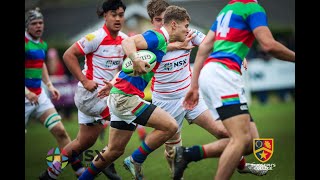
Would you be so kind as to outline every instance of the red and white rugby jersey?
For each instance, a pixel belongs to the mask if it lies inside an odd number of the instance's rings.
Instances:
[[[187,92],[189,85],[190,87],[191,79],[190,56],[191,50],[176,50],[174,51],[167,51],[167,52],[155,73],[154,77],[152,79],[151,92],[152,90],[152,97],[159,99],[173,99],[180,98],[184,97]],[[202,41],[204,40],[205,36],[203,33],[197,30],[194,30],[196,35],[189,43],[189,45],[199,46]]]
[[[127,35],[120,31],[115,39],[111,35],[105,24],[104,26],[93,32],[88,34],[80,39],[77,43],[78,47],[85,57],[85,61],[84,68],[82,71],[83,73],[88,79],[93,80],[99,84],[98,90],[104,86],[103,79],[110,81],[114,78],[115,75],[118,71],[118,66],[122,64],[125,53],[124,52],[121,45],[122,40],[128,37]],[[83,86],[79,81],[78,85]]]

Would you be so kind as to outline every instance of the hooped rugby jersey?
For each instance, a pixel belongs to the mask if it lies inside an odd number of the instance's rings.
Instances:
[[[174,51],[168,51],[164,57],[163,57],[162,61],[157,69],[153,78],[152,79],[151,92],[152,90],[152,97],[159,99],[174,99],[178,98],[179,99],[183,97],[186,93],[191,82],[191,77],[190,58],[191,50],[176,50]],[[205,36],[201,31],[191,29],[196,35],[190,42],[189,40],[189,45],[198,46],[204,40]]]
[[[157,61],[155,67],[149,72],[140,76],[130,76],[125,73],[122,70],[116,80],[116,82],[110,92],[111,93],[118,94],[122,94],[130,96],[134,95],[138,95],[139,97],[144,98],[144,90],[148,84],[148,83],[154,75],[154,74],[162,60],[162,59],[165,54],[167,50],[167,45],[169,41],[169,35],[165,28],[163,26],[161,29],[157,30],[149,30],[143,33],[142,35],[146,41],[148,46],[147,50],[151,51],[152,52],[156,55],[157,59]]]
[[[260,26],[268,26],[266,13],[263,7],[258,4],[256,0],[231,0],[219,13],[216,19],[211,28],[211,30],[215,32],[215,41],[213,47],[213,51],[210,55],[205,62],[206,65],[209,62],[219,62],[229,69],[241,74],[241,68],[243,59],[246,57],[253,43],[255,38],[253,34],[254,29]]]
[[[111,36],[109,31],[105,24],[102,27],[93,32],[86,35],[76,42],[77,46],[85,57],[85,61],[84,68],[82,71],[83,73],[88,79],[93,80],[99,84],[98,89],[100,89],[105,85],[102,80],[110,81],[113,79],[119,68],[118,67],[122,64],[124,56],[124,52],[121,45],[122,40],[128,37],[127,35],[120,31],[115,39]],[[79,82],[78,85],[83,86],[81,82]]]
[[[39,41],[34,41],[30,35],[26,32],[25,33],[25,85],[29,90],[37,95],[39,95],[40,94],[42,90],[41,85],[42,78],[43,64],[46,58],[46,55],[48,47],[47,43],[41,39],[37,40]]]

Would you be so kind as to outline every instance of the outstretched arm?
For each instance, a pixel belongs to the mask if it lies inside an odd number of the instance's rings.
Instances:
[[[295,62],[295,52],[289,49],[279,42],[275,40],[270,30],[267,26],[262,26],[255,28],[253,31],[255,37],[259,43],[261,47],[264,52],[269,53],[276,58],[280,60],[286,61]]]

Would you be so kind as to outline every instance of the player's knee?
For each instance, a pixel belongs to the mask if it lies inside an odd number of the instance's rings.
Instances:
[[[44,122],[44,126],[53,134],[58,139],[63,139],[68,138],[68,135],[64,127],[61,122],[61,116],[56,113],[53,113],[49,115]]]
[[[229,136],[228,131],[224,128],[220,128],[216,130],[215,131],[214,135],[217,139],[228,138]]]
[[[62,126],[57,125],[55,126],[51,129],[51,131],[54,135],[56,137],[59,139],[64,139],[68,138],[68,135],[64,127]]]
[[[53,113],[47,116],[44,122],[44,126],[50,131],[51,130],[61,122],[61,116],[56,112]],[[56,128],[54,129],[58,129],[60,127]],[[62,128],[64,129],[63,126]],[[61,129],[61,126],[60,128]]]
[[[173,136],[176,132],[177,134],[178,128],[178,123],[177,125],[176,121],[172,121],[174,122],[170,122],[169,126],[168,124],[168,129],[167,129],[170,135],[172,135]]]
[[[250,133],[246,133],[241,135],[240,135],[235,139],[239,139],[235,142],[239,143],[237,144],[244,147],[243,149],[245,150],[249,147],[252,142],[252,137]]]
[[[247,147],[249,146],[252,147],[252,135],[250,133],[246,133],[244,139],[245,137],[244,142],[245,142]]]

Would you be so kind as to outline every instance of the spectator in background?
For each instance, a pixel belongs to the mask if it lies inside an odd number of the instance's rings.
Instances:
[[[48,72],[53,84],[58,88],[62,86],[60,85],[58,84],[60,83],[66,83],[69,79],[66,73],[65,67],[60,57],[57,49],[55,48],[50,48],[48,49],[47,62]],[[60,101],[61,103],[54,101],[53,102],[55,105],[58,112],[62,115],[65,120],[71,120],[72,110],[74,107],[74,105],[69,103],[64,103],[64,101],[65,97],[63,97],[64,93]]]
[[[67,80],[67,76],[65,74],[65,68],[63,63],[58,53],[57,49],[53,48],[49,48],[48,51],[47,63],[48,65],[48,72],[50,76],[50,77],[53,82],[54,83],[58,81],[63,81]]]

